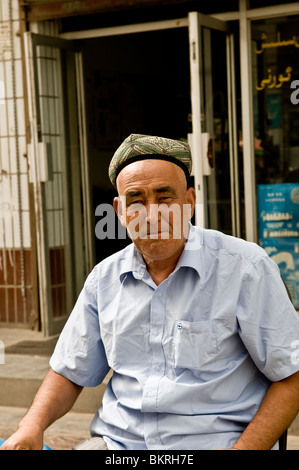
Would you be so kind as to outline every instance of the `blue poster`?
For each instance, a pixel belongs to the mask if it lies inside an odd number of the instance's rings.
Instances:
[[[270,185],[258,185],[258,204],[259,236],[260,244],[266,251],[269,256],[276,262],[280,269],[281,275],[287,286],[291,295],[294,306],[299,309],[299,184],[274,184]]]

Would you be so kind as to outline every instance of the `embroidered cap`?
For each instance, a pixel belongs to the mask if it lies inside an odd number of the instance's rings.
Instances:
[[[184,170],[187,180],[190,175],[192,166],[191,151],[188,143],[182,141],[174,140],[168,138],[138,134],[132,134],[124,140],[124,141],[116,151],[109,165],[109,177],[113,185],[116,186],[116,179],[121,170],[127,165],[136,161],[147,159],[159,159],[169,161],[176,164]]]

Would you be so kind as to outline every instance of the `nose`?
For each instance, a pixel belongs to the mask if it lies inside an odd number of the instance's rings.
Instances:
[[[158,204],[154,201],[150,201],[152,202],[148,202],[145,207],[146,211],[146,220],[147,224],[149,224],[153,225],[158,224],[161,220],[161,212],[159,209],[159,204]]]
[[[152,203],[147,203],[145,207],[146,211],[146,221],[149,225],[151,223],[152,215]]]

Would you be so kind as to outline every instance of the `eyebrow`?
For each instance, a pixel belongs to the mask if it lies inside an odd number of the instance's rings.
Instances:
[[[177,195],[177,193],[175,189],[173,187],[169,186],[161,186],[163,187],[159,187],[155,189],[154,188],[154,192],[159,193],[157,194],[164,193],[169,193],[173,195]]]
[[[144,191],[138,190],[131,190],[133,191],[128,191],[125,195],[126,199],[132,198],[144,194]]]

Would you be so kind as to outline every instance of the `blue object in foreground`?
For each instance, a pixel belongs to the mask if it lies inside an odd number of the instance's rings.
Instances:
[[[43,450],[52,450],[46,445],[44,445],[43,448]],[[5,441],[4,440],[0,440],[0,448]]]

